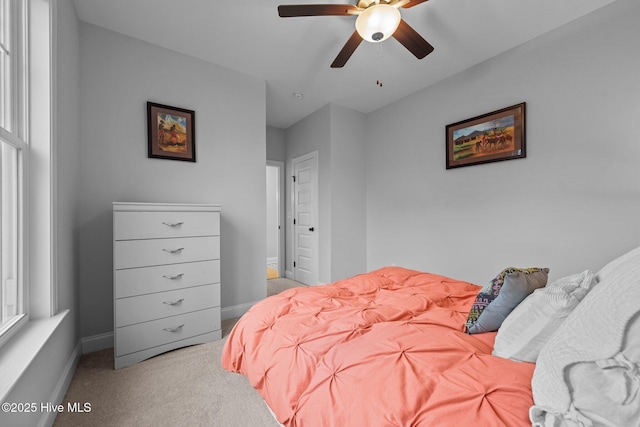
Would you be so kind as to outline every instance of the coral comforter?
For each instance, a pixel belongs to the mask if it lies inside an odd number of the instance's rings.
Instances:
[[[483,426],[531,426],[527,412],[532,405],[531,380],[535,364],[511,361],[491,355],[495,333],[469,335],[462,331],[466,317],[480,288],[475,285],[432,274],[395,267],[387,267],[328,285],[292,289],[262,301],[250,309],[235,326],[224,347],[221,364],[228,370],[244,374],[263,397],[280,422],[287,426]]]

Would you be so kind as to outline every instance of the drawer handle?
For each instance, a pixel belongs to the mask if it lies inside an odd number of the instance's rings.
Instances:
[[[180,248],[176,249],[161,249],[164,251],[168,253],[175,254],[182,252],[185,249],[183,248]]]
[[[182,278],[182,277],[184,274],[185,273],[180,273],[180,274],[173,276],[169,275],[165,275],[161,276],[163,277],[170,280],[176,280]]]
[[[177,228],[184,224],[183,222],[171,223],[163,222],[161,223],[169,227],[173,228]]]
[[[180,305],[184,300],[184,298],[182,298],[176,301],[164,301],[163,304],[165,304],[173,306]]]
[[[163,328],[164,331],[175,333],[181,330],[184,326],[184,324],[183,324],[173,328]]]

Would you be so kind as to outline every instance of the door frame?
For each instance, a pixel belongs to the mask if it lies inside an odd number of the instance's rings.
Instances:
[[[290,164],[290,168],[292,179],[295,172],[295,164],[307,160],[314,159],[316,168],[314,180],[315,184],[313,191],[313,204],[312,215],[316,223],[314,226],[316,230],[313,242],[313,251],[315,270],[313,273],[313,285],[319,284],[319,272],[320,268],[319,255],[319,239],[321,230],[319,226],[319,158],[318,149],[306,154],[292,158]],[[290,242],[292,250],[292,260],[291,264],[292,268],[292,279],[296,281],[296,269],[293,265],[297,258],[296,235],[296,228],[293,223],[297,213],[296,206],[295,183],[291,181],[291,192],[290,196],[292,217],[289,225],[292,232]]]
[[[285,199],[282,195],[286,194],[284,189],[285,183],[285,163],[281,161],[267,160],[266,167],[275,167],[277,170],[278,181],[276,189],[276,199],[278,223],[278,246],[277,253],[278,271],[279,277],[285,277],[286,266],[284,257],[286,252],[285,247],[286,242],[285,237],[285,224],[286,224],[284,216],[285,208]]]

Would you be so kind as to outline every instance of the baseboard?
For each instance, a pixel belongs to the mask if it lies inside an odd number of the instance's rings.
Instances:
[[[114,336],[113,332],[107,333],[81,338],[82,354],[85,354],[114,347]]]
[[[63,401],[66,393],[72,380],[81,356],[82,344],[80,340],[75,347],[61,375],[49,401],[60,405]],[[44,413],[38,424],[39,427],[47,427],[53,425],[57,414],[55,411],[44,411]]]
[[[241,317],[258,301],[255,302],[247,303],[229,307],[221,308],[221,317],[222,321]]]

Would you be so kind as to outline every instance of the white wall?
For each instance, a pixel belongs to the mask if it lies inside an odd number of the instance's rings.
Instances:
[[[223,316],[233,317],[254,302],[265,297],[265,157],[265,82],[236,72],[94,26],[82,23],[81,28],[81,125],[82,139],[79,219],[80,224],[81,334],[85,338],[113,331],[112,252],[112,201],[123,201],[222,204],[221,229],[221,291]],[[146,101],[195,110],[196,163],[147,158]]]
[[[640,245],[640,132],[640,86],[637,78],[640,62],[638,53],[640,3],[633,0],[619,0],[594,13],[367,116],[367,231],[368,270],[393,263],[483,284],[506,266],[549,266],[551,278],[601,266],[612,257]],[[449,170],[445,170],[445,125],[524,101],[527,105],[527,158]]]

